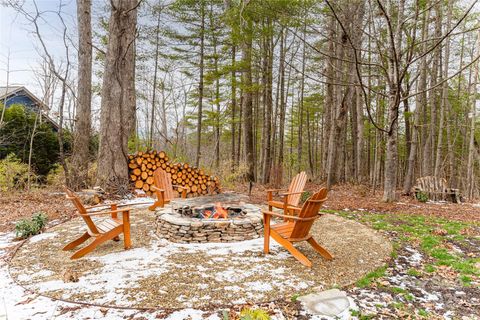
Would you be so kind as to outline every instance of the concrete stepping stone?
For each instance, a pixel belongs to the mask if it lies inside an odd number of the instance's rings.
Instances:
[[[330,317],[338,317],[343,318],[350,315],[349,309],[357,309],[357,308],[352,299],[348,298],[345,292],[337,289],[330,289],[322,292],[314,293],[299,297],[298,300],[302,302],[305,310],[312,315],[318,315]]]

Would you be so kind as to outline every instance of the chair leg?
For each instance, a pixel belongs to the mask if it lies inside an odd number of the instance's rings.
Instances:
[[[91,237],[87,232],[82,235],[82,236],[66,245],[63,249],[65,251],[70,250],[74,248],[83,243]]]
[[[271,234],[272,238],[286,249],[301,263],[307,267],[311,268],[312,264],[310,260],[297,249],[294,247],[292,243],[287,240],[283,238],[274,231],[271,231]]]
[[[156,211],[154,210],[158,207],[162,207],[161,202],[157,200],[153,205],[148,208],[151,211]]]
[[[96,247],[106,241],[114,239],[114,238],[119,236],[119,234],[123,231],[123,227],[119,226],[95,238],[95,240],[88,245],[81,249],[76,252],[75,253],[75,254],[71,256],[71,259],[76,259],[80,258],[94,250]]]
[[[81,249],[74,253],[71,257],[71,260],[80,258],[93,251],[97,246],[106,241],[110,239],[101,236],[97,238],[93,241],[93,242]]]
[[[130,223],[130,219],[128,214],[124,214],[123,223],[124,242],[124,248],[126,249],[130,249],[131,247],[131,240]]]
[[[264,253],[267,254],[269,253],[270,232],[270,216],[268,215],[264,215]]]
[[[328,260],[332,260],[334,258],[332,254],[316,242],[313,237],[312,237],[307,240],[307,241],[321,256]]]

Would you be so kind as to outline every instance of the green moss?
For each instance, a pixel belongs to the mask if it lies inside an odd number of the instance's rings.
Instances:
[[[421,246],[423,250],[430,250],[435,247],[439,245],[441,242],[440,238],[436,236],[433,236],[429,235],[421,238]]]
[[[408,301],[413,301],[415,297],[411,294],[409,293],[405,295],[405,299]]]
[[[462,275],[461,277],[460,275],[460,280],[463,286],[471,286],[472,278],[468,276],[464,275]]]
[[[428,264],[424,266],[424,270],[429,273],[432,273],[436,271],[436,267],[432,266],[434,265]]]
[[[421,276],[421,273],[417,270],[413,268],[409,268],[411,269],[407,270],[407,273],[408,275],[417,277]]]
[[[404,289],[399,287],[394,287],[390,289],[392,290],[391,291],[397,294],[403,294],[408,292]]]
[[[394,249],[391,254],[392,259],[397,259],[399,250],[406,244],[417,247],[420,242],[420,248],[422,253],[426,259],[432,262],[424,266],[424,270],[430,274],[436,271],[436,266],[449,266],[459,273],[460,281],[467,284],[471,282],[471,275],[478,275],[479,273],[475,265],[480,259],[472,259],[462,254],[454,253],[445,248],[444,243],[452,241],[465,241],[470,237],[459,233],[463,230],[469,228],[473,225],[480,225],[479,223],[454,221],[436,217],[428,217],[420,215],[408,214],[380,214],[364,212],[350,212],[342,211],[324,210],[324,212],[334,213],[345,218],[352,219],[368,225],[375,229],[390,232],[395,232],[397,239],[393,244]],[[375,279],[384,275],[385,268],[382,268],[367,275],[363,278],[357,281],[357,286],[362,287],[370,285]],[[413,269],[409,269],[406,273],[411,276],[422,276],[420,271]],[[444,235],[438,233],[434,230],[446,230]]]
[[[429,315],[427,311],[423,309],[418,309],[417,311],[419,316],[425,317],[429,317],[427,316]]]
[[[357,281],[356,285],[361,288],[365,287],[371,284],[374,280],[384,276],[387,268],[387,266],[383,266],[369,273],[365,276]]]
[[[375,317],[372,315],[365,315],[363,314],[359,311],[354,310],[350,310],[350,312],[351,316],[355,317],[360,320],[367,320],[372,319]]]

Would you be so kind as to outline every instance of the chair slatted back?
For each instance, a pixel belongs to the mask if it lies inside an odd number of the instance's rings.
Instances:
[[[326,188],[322,188],[308,199],[303,205],[298,217],[303,218],[310,218],[315,217],[318,213],[322,205],[327,199],[327,192],[328,192]],[[295,221],[294,225],[290,238],[302,238],[307,237],[313,224],[315,220],[314,219],[306,221]]]
[[[164,190],[164,193],[165,197],[164,201],[168,202],[174,199],[174,195],[171,178],[168,174],[167,172],[160,168],[159,168],[154,171],[154,182],[156,187]]]
[[[446,193],[448,189],[448,185],[446,179],[433,176],[426,176],[417,179],[415,188],[418,189],[427,194],[428,198],[432,200],[446,200]]]
[[[294,206],[298,206],[299,203],[301,198],[301,194],[296,192],[301,192],[303,191],[306,184],[307,179],[307,175],[306,172],[302,171],[295,176],[289,186],[288,191],[290,193],[296,193],[298,194],[294,194],[288,195],[287,199],[287,203],[290,205]]]
[[[74,204],[78,212],[86,224],[91,233],[98,234],[100,233],[98,229],[96,228],[95,224],[91,218],[91,217],[87,215],[87,212],[84,206],[77,195],[71,190],[65,186],[64,185],[65,192],[66,190],[67,199],[70,199]]]

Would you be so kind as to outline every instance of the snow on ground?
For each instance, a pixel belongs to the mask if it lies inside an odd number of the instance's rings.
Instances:
[[[220,319],[220,312],[195,310],[222,300],[231,304],[267,301],[291,296],[314,286],[321,289],[326,279],[334,283],[348,277],[357,277],[368,270],[360,260],[370,263],[368,269],[379,267],[392,248],[384,239],[357,223],[327,214],[314,231],[322,237],[321,241],[336,254],[336,260],[328,262],[311,251],[307,251],[316,267],[308,274],[289,253],[271,240],[271,255],[263,255],[263,238],[234,243],[179,244],[157,238],[151,227],[154,216],[149,212],[136,212],[133,221],[137,228],[133,235],[136,247],[126,251],[118,250],[119,242],[99,247],[96,251],[73,264],[68,255],[61,251],[62,246],[76,233],[81,233],[84,227],[79,218],[54,227],[47,232],[30,238],[14,257],[10,270],[19,282],[36,292],[31,293],[16,285],[10,275],[6,262],[2,262],[0,269],[0,320],[6,315],[11,319],[72,319],[99,318],[118,319],[143,317],[143,319]],[[131,307],[144,302],[147,307],[156,306],[178,308],[174,313],[162,311],[142,312],[135,310],[87,306],[50,299],[42,296],[47,293],[52,297],[103,304]],[[20,243],[13,241],[14,234],[0,234],[0,257],[8,257],[8,252]],[[61,275],[65,268],[78,266],[87,265],[79,275],[78,282],[64,282]],[[368,250],[364,249],[373,245],[377,250]],[[62,241],[50,241],[54,237]],[[275,319],[283,319],[280,314]],[[313,250],[307,246],[304,250]]]
[[[4,259],[13,248],[19,244],[14,241],[15,236],[14,233],[0,233],[0,320],[25,320],[29,319],[34,320],[57,319],[55,320],[72,319],[106,319],[117,320],[129,318],[130,319],[141,319],[152,320],[156,319],[177,320],[189,319],[196,320],[214,320],[221,319],[215,314],[194,309],[186,309],[177,311],[169,315],[163,316],[165,312],[161,310],[144,312],[136,310],[120,309],[109,309],[92,306],[88,306],[72,303],[68,303],[52,299],[28,292],[16,284],[10,276],[7,263]],[[49,238],[51,234],[46,233],[34,237],[29,240],[34,242]],[[148,254],[140,250],[136,253],[148,259]],[[117,261],[113,257],[105,256],[101,258],[110,261]]]
[[[57,234],[56,232],[53,232],[49,233],[43,233],[31,238],[29,241],[32,243],[49,239],[53,238],[58,235]]]

